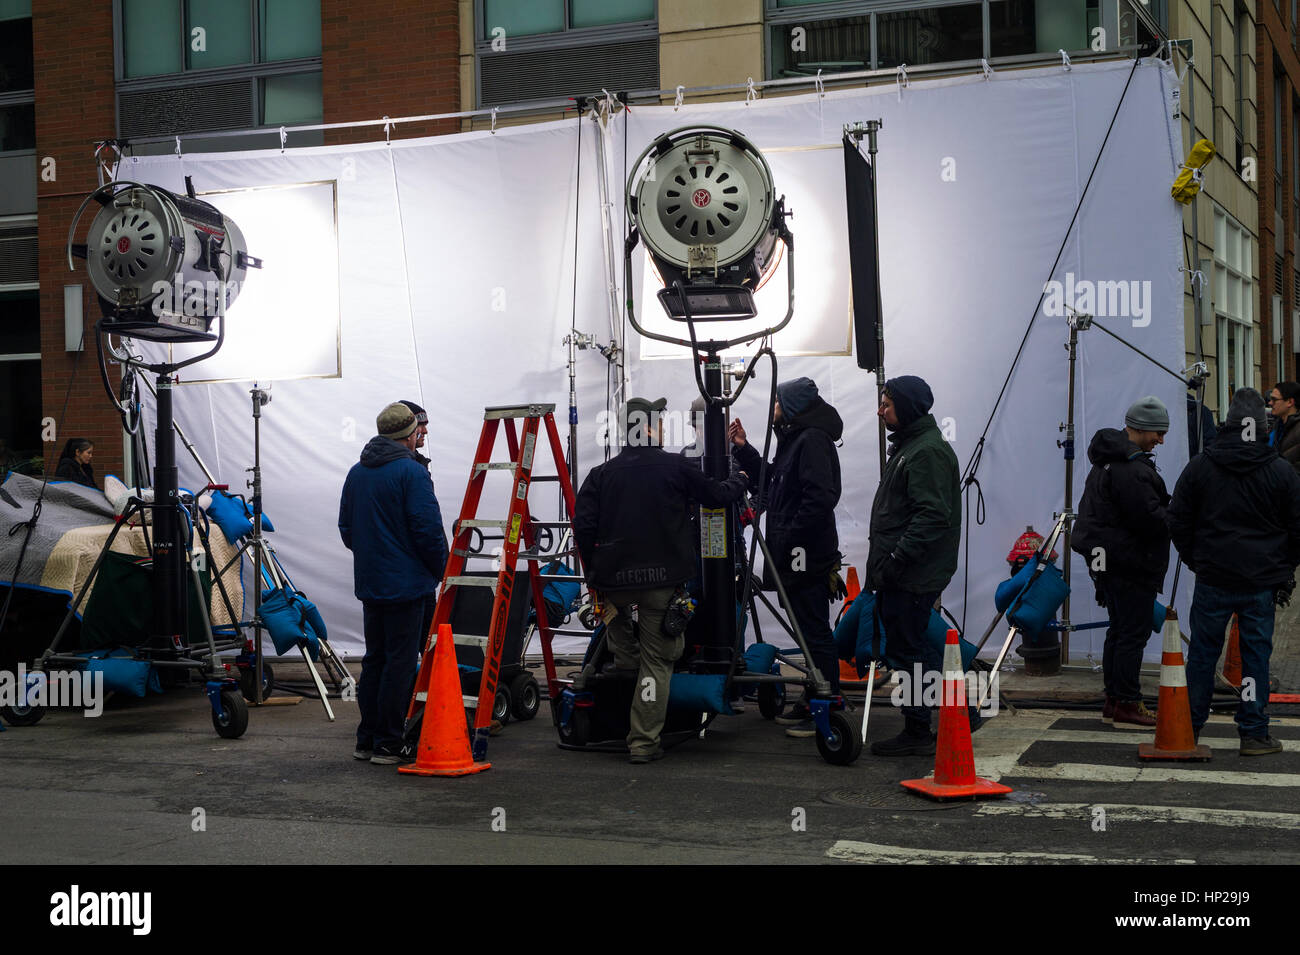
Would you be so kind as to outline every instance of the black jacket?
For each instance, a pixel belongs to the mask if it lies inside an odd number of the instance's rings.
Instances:
[[[57,465],[55,480],[64,481],[71,481],[92,488],[97,488],[93,472],[93,464],[81,465],[73,458],[62,458]]]
[[[1169,528],[1182,559],[1201,581],[1218,588],[1236,592],[1256,592],[1275,588],[1289,580],[1300,560],[1300,476],[1265,441],[1243,441],[1240,425],[1223,425],[1212,447],[1192,460],[1177,481],[1168,514]]]
[[[1292,415],[1285,421],[1277,421],[1274,428],[1275,433],[1270,442],[1276,452],[1295,469],[1300,473],[1300,412]]]
[[[577,495],[573,528],[589,586],[604,591],[675,587],[696,576],[697,547],[688,512],[693,502],[716,508],[741,498],[746,480],[738,475],[721,482],[708,478],[695,463],[657,447],[625,447],[615,458],[590,470]]]
[[[824,577],[838,560],[839,550],[834,511],[841,494],[841,472],[835,443],[843,434],[843,423],[836,409],[818,396],[807,410],[777,427],[777,450],[766,470],[766,485],[763,506],[766,510],[766,542],[773,559],[782,572],[781,579],[786,586],[805,587],[815,575]],[[756,482],[762,462],[760,452],[749,443],[731,448],[738,467]],[[765,560],[764,587],[775,589],[775,580]]]
[[[892,434],[890,454],[873,502],[865,587],[874,591],[882,587],[920,594],[942,592],[956,570],[961,536],[960,474],[956,455],[942,435],[932,414],[924,414]]]
[[[1123,430],[1106,428],[1095,433],[1089,446],[1088,457],[1092,464],[1078,508],[1070,548],[1085,559],[1091,571],[1098,556],[1104,555],[1104,571],[1160,591],[1168,568],[1170,535],[1166,523],[1166,508],[1170,498],[1152,457],[1130,441]]]

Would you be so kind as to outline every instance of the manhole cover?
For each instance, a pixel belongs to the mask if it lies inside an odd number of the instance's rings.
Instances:
[[[947,809],[970,804],[970,800],[946,800],[942,802],[928,799],[904,789],[897,782],[864,789],[833,790],[822,794],[821,800],[830,804],[862,809],[880,809],[894,811],[925,811]]]

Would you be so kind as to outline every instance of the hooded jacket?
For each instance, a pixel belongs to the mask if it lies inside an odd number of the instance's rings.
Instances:
[[[1245,441],[1240,423],[1222,425],[1212,447],[1193,459],[1178,479],[1168,513],[1168,525],[1180,556],[1201,582],[1232,592],[1257,592],[1274,589],[1289,580],[1300,560],[1300,475],[1263,440]]]
[[[654,446],[626,446],[616,457],[590,470],[577,495],[573,523],[574,534],[589,585],[599,591],[637,590],[675,587],[696,576],[697,548],[689,514],[693,502],[716,508],[741,498],[746,480],[738,475],[720,482],[705,475],[695,461]]]
[[[1092,464],[1078,508],[1070,548],[1082,556],[1091,568],[1099,557],[1104,556],[1104,571],[1160,591],[1168,568],[1170,535],[1165,521],[1169,496],[1151,454],[1142,452],[1123,430],[1106,428],[1095,433],[1089,445],[1088,458]]]
[[[341,496],[338,524],[343,544],[353,552],[355,597],[364,601],[398,602],[419,599],[435,593],[444,571],[449,552],[440,511],[431,479],[415,453],[390,438],[375,435],[366,445],[357,464],[348,472]]]
[[[956,570],[961,533],[960,473],[955,453],[944,439],[933,414],[923,413],[891,434],[889,456],[873,502],[865,588],[870,590],[895,589],[917,594],[942,592]]]
[[[783,420],[776,429],[777,449],[765,472],[765,482],[761,502],[766,511],[766,543],[785,585],[797,588],[809,585],[816,577],[824,579],[840,558],[834,512],[841,495],[841,471],[835,442],[843,435],[843,422],[836,409],[819,396],[812,398],[803,413],[786,418],[783,401]],[[738,467],[757,482],[762,459],[758,450],[749,443],[731,448]],[[763,580],[766,590],[776,588],[772,568],[765,562]]]
[[[1270,443],[1279,455],[1300,474],[1300,412],[1289,416],[1285,421],[1277,420],[1273,432],[1270,436]]]

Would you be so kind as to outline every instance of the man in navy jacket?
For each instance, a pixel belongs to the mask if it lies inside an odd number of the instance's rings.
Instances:
[[[378,434],[367,443],[357,464],[349,471],[342,493],[338,524],[343,543],[353,552],[355,596],[363,602],[363,623],[366,648],[357,695],[361,716],[354,757],[383,765],[411,761],[412,754],[402,749],[403,724],[412,691],[421,647],[421,622],[442,577],[449,552],[433,484],[415,449],[421,433],[416,414],[400,402],[387,405],[377,418]]]

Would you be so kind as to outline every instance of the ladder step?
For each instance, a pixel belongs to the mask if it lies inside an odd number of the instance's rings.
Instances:
[[[508,526],[509,520],[468,519],[460,519],[457,524],[462,528],[493,528],[503,530]]]
[[[453,641],[454,645],[463,646],[486,647],[490,641],[490,637],[475,635],[453,634]],[[437,641],[437,635],[433,634],[429,642],[430,647],[435,646]]]
[[[474,472],[479,472],[491,470],[515,470],[518,466],[517,462],[508,461],[506,462],[496,462],[478,463],[474,464]]]
[[[489,407],[485,408],[484,420],[511,418],[540,417],[554,412],[555,403],[541,403],[522,405]]]
[[[462,696],[463,705],[468,708],[476,708],[478,703],[478,696]],[[420,702],[427,702],[427,693],[424,691],[418,691],[415,695],[415,699]]]
[[[495,589],[497,585],[497,577],[459,576],[451,576],[444,579],[444,586],[474,586]]]
[[[558,475],[534,475],[530,478],[532,483],[543,482],[558,482],[560,479]]]

